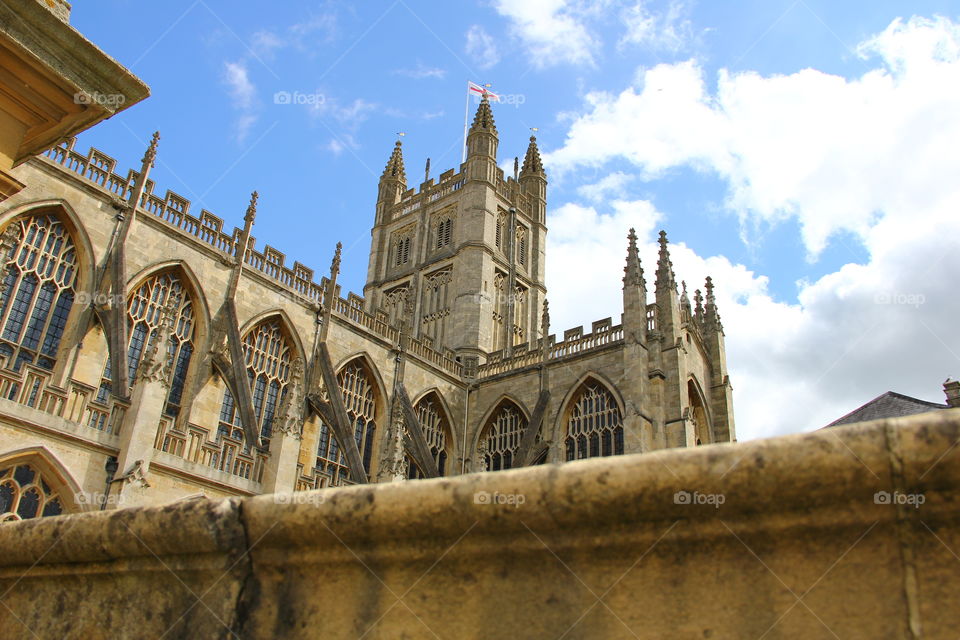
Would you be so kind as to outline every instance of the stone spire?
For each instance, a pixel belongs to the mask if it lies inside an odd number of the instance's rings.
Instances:
[[[543,309],[541,317],[541,333],[543,338],[546,339],[548,337],[550,328],[550,323],[549,304],[547,299],[545,298],[543,302]]]
[[[535,136],[531,136],[522,167],[521,175],[528,175],[532,174],[541,175],[545,175],[540,153],[537,145]]]
[[[258,200],[259,196],[257,191],[253,191],[243,220],[251,226],[254,224],[256,213]]]
[[[383,172],[381,179],[396,179],[406,185],[406,178],[402,152],[402,143],[399,139],[395,144],[394,148]]]
[[[470,129],[471,134],[478,131],[490,133],[494,135],[498,135],[488,97],[484,95],[476,112],[475,117]]]
[[[666,232],[661,230],[659,234],[659,255],[657,269],[656,288],[657,292],[670,290],[676,291],[676,283],[668,248],[668,242]]]
[[[646,283],[643,276],[643,271],[640,260],[637,244],[637,236],[634,228],[630,228],[628,236],[628,249],[626,261],[626,265],[624,269],[625,274],[623,280],[624,286],[638,286],[646,290]]]
[[[703,297],[700,289],[695,289],[694,300],[695,305],[694,310],[694,316],[697,322],[702,324],[704,317]]]
[[[155,160],[157,152],[158,142],[160,138],[159,131],[155,131],[152,137],[149,145],[142,160],[142,164],[145,169],[148,165],[151,168],[155,166]]]

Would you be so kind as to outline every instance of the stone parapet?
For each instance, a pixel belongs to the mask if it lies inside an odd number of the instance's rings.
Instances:
[[[212,501],[199,499],[162,506],[27,521],[0,526],[1,637],[18,637],[26,624],[38,637],[293,638],[303,637],[608,638],[955,638],[960,610],[952,606],[960,583],[957,488],[960,484],[960,410],[950,410],[772,439],[608,458],[461,477]]]

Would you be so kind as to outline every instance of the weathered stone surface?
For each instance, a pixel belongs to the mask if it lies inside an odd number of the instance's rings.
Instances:
[[[176,623],[167,637],[238,637],[493,638],[955,638],[960,612],[951,604],[960,585],[957,489],[960,484],[960,411],[947,411],[741,444],[726,444],[484,474],[210,502],[201,499],[155,508],[45,519],[0,526],[0,594],[0,637],[15,637],[22,621],[41,637],[156,637]]]

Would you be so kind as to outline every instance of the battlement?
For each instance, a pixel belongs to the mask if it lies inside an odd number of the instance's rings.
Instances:
[[[465,165],[461,163],[459,171],[450,169],[440,174],[436,183],[432,178],[420,184],[418,188],[410,188],[403,192],[399,201],[390,210],[392,220],[396,220],[435,202],[461,189],[466,183]],[[519,182],[512,177],[504,177],[503,169],[497,168],[496,191],[502,198],[520,211],[528,215],[530,211],[530,204],[528,196],[522,192]]]

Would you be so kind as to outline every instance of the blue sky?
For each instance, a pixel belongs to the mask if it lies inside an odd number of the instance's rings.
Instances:
[[[619,282],[627,228],[636,226],[644,245],[645,269],[652,271],[654,232],[665,227],[673,243],[677,275],[698,287],[709,272],[719,285],[740,436],[751,437],[818,427],[888,389],[940,401],[942,379],[960,374],[952,323],[957,307],[942,285],[960,274],[951,210],[960,200],[954,185],[960,163],[948,150],[960,148],[958,2],[774,0],[733,2],[606,0],[548,0],[436,3],[407,0],[362,2],[101,2],[74,5],[72,24],[151,85],[151,98],[82,135],[77,147],[95,146],[117,158],[122,169],[135,166],[155,128],[162,136],[154,177],[160,190],[171,189],[225,219],[229,228],[240,223],[251,189],[261,192],[256,238],[323,273],[337,241],[345,243],[343,285],[362,292],[378,178],[398,132],[402,131],[409,186],[418,186],[428,156],[433,176],[460,163],[466,81],[488,82],[507,99],[495,107],[502,167],[522,153],[535,126],[550,180],[548,286],[555,332],[619,313]],[[277,104],[276,93],[289,93],[298,104]]]

